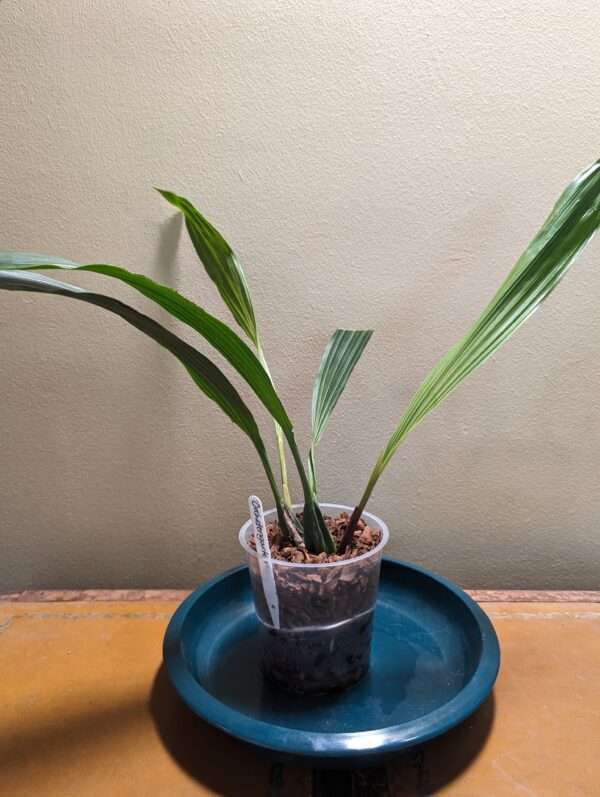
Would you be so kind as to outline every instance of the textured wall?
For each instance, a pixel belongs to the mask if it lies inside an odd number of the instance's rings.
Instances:
[[[377,331],[326,434],[319,456],[323,498],[351,502],[358,497],[378,451],[426,370],[476,317],[571,176],[598,155],[600,6],[592,0],[543,0],[405,2],[396,0],[146,0],[44,3],[4,0],[0,4],[0,173],[2,177],[0,246],[122,264],[171,283],[215,312],[223,312],[176,218],[151,186],[160,185],[190,195],[229,237],[246,265],[273,370],[302,440],[306,440],[311,382],[327,337],[336,326],[374,327]],[[0,590],[36,587],[191,585],[241,559],[235,538],[251,490],[269,497],[259,465],[247,441],[195,389],[180,366],[157,346],[104,311],[57,298],[5,293],[0,296],[1,526]],[[469,586],[600,588],[600,360],[600,245],[596,241],[539,314],[408,439],[376,490],[370,508],[388,519],[394,533],[389,553],[433,567]],[[72,280],[113,293],[144,309],[141,297],[97,275]]]

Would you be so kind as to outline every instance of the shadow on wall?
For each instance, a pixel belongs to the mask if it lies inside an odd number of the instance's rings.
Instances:
[[[159,233],[154,265],[156,272],[160,276],[160,281],[172,286],[175,269],[174,264],[182,232],[182,221],[183,217],[181,213],[176,213],[161,224]]]
[[[270,797],[312,793],[313,797],[359,794],[390,795],[397,797],[423,797],[436,792],[456,778],[477,758],[493,726],[495,710],[493,694],[473,715],[455,729],[423,746],[390,760],[387,767],[353,771],[341,770],[315,771],[311,777],[309,770],[272,765]],[[179,766],[198,782],[219,794],[232,797],[243,793],[264,767],[264,762],[254,749],[205,723],[183,704],[172,687],[163,666],[157,672],[150,696],[150,711],[162,743]]]

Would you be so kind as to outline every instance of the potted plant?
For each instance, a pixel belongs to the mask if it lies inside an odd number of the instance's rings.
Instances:
[[[61,295],[103,307],[138,328],[178,357],[198,387],[248,436],[262,462],[275,505],[265,516],[271,572],[279,609],[275,619],[266,593],[254,526],[249,520],[240,530],[240,541],[247,554],[258,616],[265,640],[263,666],[266,675],[289,690],[301,693],[322,692],[347,686],[359,679],[368,667],[373,609],[377,592],[381,554],[389,535],[384,522],[364,511],[378,481],[407,434],[509,338],[551,292],[600,224],[600,160],[581,172],[564,191],[545,222],[469,332],[439,360],[418,389],[377,460],[360,499],[348,507],[319,503],[316,451],[330,417],[372,333],[366,330],[336,330],[326,347],[314,385],[312,399],[312,435],[306,456],[302,455],[294,435],[294,429],[269,371],[245,274],[235,254],[223,237],[188,200],[165,190],[159,193],[183,214],[191,240],[204,267],[248,342],[222,321],[171,288],[112,264],[80,264],[59,258],[20,253],[0,253],[0,288]],[[273,418],[281,477],[276,478],[267,449],[251,411],[228,378],[211,359],[149,317],[114,298],[34,273],[39,269],[89,270],[124,282],[198,332],[236,371]],[[293,505],[287,476],[286,445],[301,480],[302,504]]]

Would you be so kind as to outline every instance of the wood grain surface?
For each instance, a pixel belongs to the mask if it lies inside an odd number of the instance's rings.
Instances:
[[[484,606],[499,635],[502,652],[501,672],[493,695],[467,722],[440,738],[391,760],[385,768],[348,771],[314,771],[275,764],[245,745],[212,728],[188,711],[174,694],[161,665],[161,643],[166,624],[184,592],[110,592],[77,593],[47,593],[31,602],[31,592],[5,598],[0,606],[0,794],[15,797],[164,797],[203,797],[207,795],[290,797],[420,797],[436,794],[457,797],[599,797],[600,788],[600,606],[596,600],[582,600],[570,593],[544,601],[539,593],[530,601],[491,598]]]

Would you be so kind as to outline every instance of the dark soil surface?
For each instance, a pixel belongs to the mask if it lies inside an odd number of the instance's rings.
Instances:
[[[320,564],[346,560],[362,555],[378,545],[381,539],[380,531],[372,528],[361,519],[358,523],[351,543],[343,554],[311,553],[303,546],[291,546],[283,542],[283,538],[278,524],[275,520],[267,525],[267,531],[271,550],[271,554],[274,559],[297,563]],[[338,517],[324,516],[324,520],[335,542],[337,547],[343,536],[350,518],[348,512],[343,512]],[[255,549],[255,543],[253,535],[249,541],[251,546]],[[300,521],[303,516],[299,515]]]

